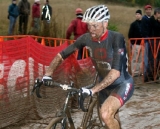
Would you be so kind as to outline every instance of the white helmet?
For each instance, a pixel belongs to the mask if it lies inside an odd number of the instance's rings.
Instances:
[[[86,10],[86,11],[83,16],[83,22],[97,22],[108,21],[110,18],[110,16],[108,8],[104,5],[97,5],[99,6],[94,6]]]

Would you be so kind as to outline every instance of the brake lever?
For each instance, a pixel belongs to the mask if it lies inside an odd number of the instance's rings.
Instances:
[[[88,108],[87,110],[84,106],[84,102],[85,98],[83,98],[81,94],[82,94],[80,90],[78,96],[78,98],[79,108],[82,109],[83,112],[88,112]]]
[[[39,79],[36,79],[35,82],[32,92],[32,95],[36,89],[36,95],[38,98],[42,98],[39,91],[40,91],[40,88],[43,83],[41,80],[41,83]]]

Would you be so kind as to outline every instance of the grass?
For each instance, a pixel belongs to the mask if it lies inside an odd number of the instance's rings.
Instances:
[[[61,38],[65,38],[65,33],[68,26],[71,20],[75,18],[75,9],[78,7],[82,8],[84,11],[88,8],[94,5],[103,4],[107,5],[110,11],[111,18],[109,22],[117,26],[118,31],[124,35],[127,41],[128,30],[131,22],[133,22],[135,19],[134,15],[136,10],[138,9],[142,9],[142,7],[137,7],[139,6],[134,7],[130,7],[122,5],[118,5],[111,3],[104,3],[100,1],[94,0],[64,0],[50,0],[50,5],[52,6],[53,12],[53,16],[51,26],[50,28],[51,34],[50,36],[55,37]],[[8,7],[11,2],[11,0],[0,0],[0,10],[1,8],[0,15],[0,35],[7,35],[8,31],[9,20],[7,18],[8,11]],[[29,18],[28,31],[30,30],[31,18],[31,14]],[[18,34],[18,18],[15,31],[15,34]],[[27,0],[31,3],[31,7],[32,5],[34,0]],[[43,4],[43,0],[41,0],[41,8]]]

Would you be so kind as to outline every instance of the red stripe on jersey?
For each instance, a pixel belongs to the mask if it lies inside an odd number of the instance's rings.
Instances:
[[[117,100],[118,98],[122,107],[124,103],[124,102],[122,98],[120,98],[122,97],[117,94],[113,93],[111,95],[117,98]]]
[[[108,29],[100,38],[100,41],[101,41],[105,40],[108,36]],[[98,43],[99,40],[95,39],[93,39],[93,41],[97,41]]]

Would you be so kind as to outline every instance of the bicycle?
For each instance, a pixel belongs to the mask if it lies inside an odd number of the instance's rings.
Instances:
[[[76,128],[79,129],[93,129],[97,127],[98,127],[98,129],[101,127],[104,127],[100,117],[99,111],[99,107],[98,103],[97,94],[96,96],[88,97],[88,98],[84,100],[81,96],[80,92],[80,89],[74,88],[74,84],[72,81],[69,85],[65,84],[61,84],[56,82],[52,82],[53,87],[54,86],[57,86],[63,89],[63,90],[67,90],[67,97],[66,97],[64,105],[61,111],[61,113],[56,114],[56,115],[49,123],[46,128],[47,129],[76,129],[75,125],[73,121],[69,106],[68,105],[70,97],[75,94],[78,94],[79,98],[78,96],[79,109],[80,109],[84,112],[82,120],[80,126]],[[43,82],[38,79],[36,79],[34,87],[33,88],[32,93],[33,95],[35,89],[37,97],[41,98],[41,96],[39,92],[40,88],[43,84]],[[94,83],[90,85],[84,87],[86,88],[90,88],[94,86],[96,82],[97,76],[98,76],[96,73],[96,76],[94,80]],[[97,115],[94,119],[93,116],[93,112],[96,107],[97,113]],[[85,102],[88,104],[85,107],[84,105]],[[87,103],[86,101],[87,100]]]

